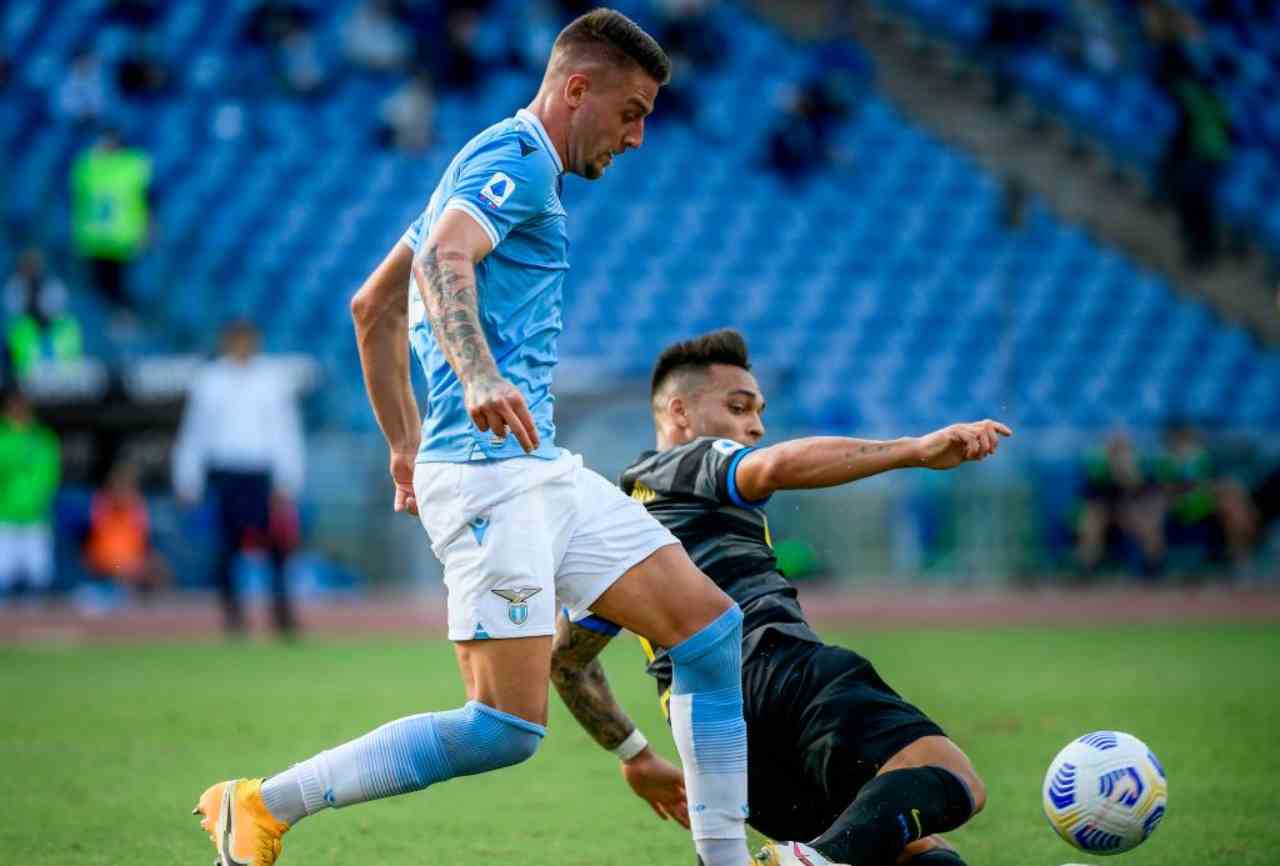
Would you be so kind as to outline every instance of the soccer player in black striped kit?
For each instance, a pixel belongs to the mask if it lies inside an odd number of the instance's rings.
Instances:
[[[773,839],[811,839],[809,843],[768,844],[756,858],[768,866],[892,866],[963,866],[960,857],[938,834],[962,825],[985,805],[985,787],[966,755],[922,712],[885,684],[868,660],[847,649],[825,644],[809,627],[791,584],[778,570],[763,508],[774,490],[830,487],[902,467],[946,469],[991,455],[1010,430],[995,420],[953,425],[922,437],[880,441],[833,437],[799,438],[762,448],[764,397],[751,371],[745,341],[736,331],[724,330],[673,345],[661,353],[652,378],[652,401],[659,449],[643,453],[623,474],[621,485],[679,538],[696,564],[738,603],[743,612],[743,688],[748,735],[750,824]],[[620,629],[592,614],[573,621],[560,617],[551,674],[562,699],[589,733],[621,759],[624,778],[663,817],[688,820],[680,771],[656,755],[613,697],[597,655]],[[672,668],[663,648],[645,645],[649,673],[657,679],[665,708]]]

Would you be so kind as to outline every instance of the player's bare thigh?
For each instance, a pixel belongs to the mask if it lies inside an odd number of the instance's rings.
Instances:
[[[458,641],[454,643],[456,656],[468,699],[477,701],[498,710],[540,725],[547,725],[548,695],[552,639],[551,635],[519,638]]]
[[[877,775],[896,770],[924,766],[938,766],[948,770],[964,782],[973,797],[975,816],[986,805],[986,787],[967,755],[949,738],[938,734],[919,738],[896,753],[881,767]]]
[[[592,612],[664,647],[672,647],[692,636],[733,606],[734,602],[695,566],[681,545],[671,544],[661,548],[623,574],[591,606]]]

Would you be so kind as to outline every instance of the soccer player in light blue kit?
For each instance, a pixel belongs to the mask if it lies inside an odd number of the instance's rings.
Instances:
[[[266,779],[238,779],[213,785],[196,806],[225,866],[268,866],[280,855],[282,833],[316,811],[414,791],[451,778],[499,769],[529,759],[545,734],[552,641],[559,604],[583,615],[588,610],[671,650],[675,673],[669,714],[685,774],[695,848],[704,866],[746,866],[746,742],[741,693],[741,612],[693,563],[675,538],[638,504],[555,444],[550,378],[555,365],[568,246],[559,186],[566,170],[592,180],[601,177],[615,156],[642,143],[645,120],[670,69],[659,44],[621,13],[601,8],[576,19],[557,37],[540,90],[528,107],[474,137],[453,159],[423,213],[351,301],[365,381],[375,415],[390,447],[395,510],[417,513],[445,570],[449,628],[469,700],[462,708],[401,718]],[[426,373],[430,395],[425,421],[420,419],[408,376],[409,343]],[[627,759],[649,748],[638,733],[617,749]]]

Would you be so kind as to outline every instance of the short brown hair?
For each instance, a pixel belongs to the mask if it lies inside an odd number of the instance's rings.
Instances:
[[[565,27],[556,38],[552,54],[568,50],[583,49],[589,52],[595,52],[615,65],[636,64],[662,86],[669,81],[671,68],[670,60],[657,41],[623,13],[607,8],[597,8],[580,16]]]
[[[725,364],[747,370],[751,369],[747,346],[741,333],[734,329],[725,328],[670,345],[661,354],[656,362],[651,381],[651,396],[655,396],[670,377],[678,372],[691,371],[704,372],[715,364]]]

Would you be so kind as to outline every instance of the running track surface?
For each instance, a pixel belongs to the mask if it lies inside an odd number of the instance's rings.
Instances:
[[[801,588],[801,603],[815,625],[832,628],[990,627],[994,625],[1205,622],[1280,623],[1280,586],[1257,588],[1207,586],[1192,588],[1007,589],[984,587],[946,589],[883,585],[871,587]],[[83,643],[216,639],[220,634],[220,618],[214,595],[187,594],[108,613],[91,613],[66,605],[19,604],[0,609],[0,643]],[[315,601],[300,605],[300,617],[305,633],[330,637],[371,635],[443,637],[445,623],[443,594],[381,596],[337,601]],[[266,634],[266,609],[260,605],[250,612],[253,633]]]

